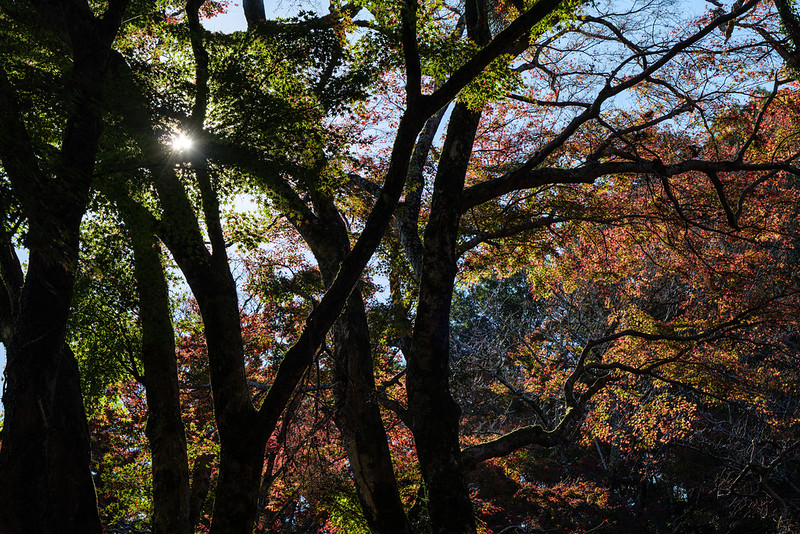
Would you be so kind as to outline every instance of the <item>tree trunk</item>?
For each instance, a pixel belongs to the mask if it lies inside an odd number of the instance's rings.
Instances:
[[[54,177],[41,172],[12,87],[5,73],[0,71],[0,159],[28,222],[29,267],[19,299],[13,332],[7,346],[6,386],[3,396],[6,411],[0,460],[0,533],[97,533],[101,531],[90,467],[89,434],[81,397],[78,368],[73,355],[65,346],[66,325],[74,283],[74,272],[78,259],[80,223],[88,204],[90,187],[102,128],[102,93],[111,45],[127,3],[111,1],[101,23],[87,8],[69,4],[56,11],[48,4],[33,2],[44,20],[61,35],[67,35],[73,54],[72,89],[65,98],[70,112],[64,128],[58,168]]]
[[[77,364],[71,352],[64,346],[64,336],[73,284],[72,270],[61,262],[53,263],[48,256],[48,251],[32,251],[14,334],[7,346],[6,387],[3,397],[5,412],[3,440],[0,458],[0,531],[4,534],[51,533],[99,533],[101,529],[90,471],[89,433],[81,397]],[[77,230],[73,233],[75,257],[77,255]]]
[[[184,270],[200,309],[205,331],[216,422],[220,441],[219,476],[217,482],[211,530],[211,534],[234,534],[251,532],[257,515],[257,505],[266,445],[269,434],[258,422],[246,383],[244,371],[244,350],[235,283],[225,260],[213,257],[211,269]]]
[[[251,532],[257,513],[257,503],[266,445],[269,434],[258,422],[246,383],[244,371],[244,353],[236,287],[225,257],[208,256],[201,241],[196,249],[178,243],[173,239],[167,242],[198,301],[205,332],[215,416],[220,442],[220,459],[211,530],[211,534],[235,534]],[[181,235],[181,225],[194,224],[193,214],[191,219],[174,219],[169,222],[172,230]],[[194,231],[183,233],[181,239],[196,232],[196,226]],[[193,250],[203,250],[201,255],[192,254]],[[220,254],[226,254],[223,247]]]
[[[445,534],[475,533],[476,529],[470,495],[460,465],[461,448],[459,438],[460,408],[450,394],[449,380],[450,332],[450,309],[457,268],[456,245],[460,220],[460,203],[473,144],[482,112],[469,109],[465,103],[457,102],[452,112],[435,179],[430,215],[425,231],[419,300],[407,370],[407,391],[412,430],[427,494],[432,532]],[[468,37],[480,46],[489,43],[490,37],[485,0],[466,0],[465,17]]]
[[[411,529],[405,514],[396,481],[386,434],[377,398],[368,323],[361,289],[358,283],[348,298],[345,310],[334,325],[335,348],[333,362],[333,370],[336,423],[341,433],[355,480],[358,497],[370,530],[375,533],[410,533]],[[326,287],[332,283],[350,246],[344,222],[330,198],[317,198],[315,203],[319,220],[296,224],[316,257]]]
[[[155,182],[163,212],[159,235],[174,257],[198,302],[205,332],[215,416],[220,442],[220,462],[211,530],[212,534],[237,534],[251,531],[257,512],[257,500],[268,433],[259,424],[246,381],[244,363],[244,351],[236,285],[229,268],[226,248],[219,218],[219,207],[206,170],[201,161],[196,170],[200,186],[207,231],[212,244],[211,253],[206,247],[202,233],[186,191],[171,168],[154,168]],[[150,125],[139,125],[143,135],[155,136]],[[156,142],[149,146],[146,138],[143,146],[159,147]]]
[[[213,249],[209,251],[188,194],[172,167],[158,165],[151,168],[162,212],[161,221],[155,221],[147,209],[136,205],[137,213],[157,224],[158,235],[171,253],[187,281],[200,309],[205,333],[215,417],[220,441],[220,463],[211,530],[213,534],[250,532],[256,515],[257,499],[268,432],[261,431],[246,381],[244,363],[244,350],[239,313],[237,288],[228,264],[227,251],[221,227],[218,202],[204,161],[197,160],[195,170],[201,196],[207,231]],[[146,101],[135,86],[130,85],[129,108],[123,108],[130,127],[136,134],[141,147],[153,161],[159,161],[163,150],[153,126]],[[128,69],[121,57],[114,57],[121,76],[127,77]]]
[[[476,529],[469,492],[461,470],[459,432],[460,409],[450,394],[449,382],[450,306],[457,268],[455,248],[460,217],[460,198],[480,113],[468,109],[465,104],[458,103],[452,112],[441,160],[436,175],[430,217],[424,236],[424,250],[419,301],[407,371],[407,390],[412,429],[421,469],[427,489],[429,512],[434,533],[473,533]]]
[[[159,245],[144,220],[131,221],[130,214],[127,219],[130,223],[135,269],[140,305],[140,319],[142,330],[142,356],[148,413],[146,433],[151,449],[152,465],[153,534],[190,534],[191,530],[189,515],[189,480],[186,438],[181,413],[177,365],[173,329],[170,316],[168,287],[161,262]]]
[[[299,339],[287,353],[271,388],[258,412],[266,432],[271,434],[279,415],[330,327],[337,323],[341,326],[339,346],[353,352],[349,354],[340,353],[334,368],[337,392],[337,422],[340,426],[356,478],[357,490],[370,528],[377,532],[409,532],[410,528],[399,497],[384,428],[377,403],[368,332],[362,298],[357,288],[361,272],[381,240],[402,191],[414,142],[426,118],[415,109],[410,108],[401,120],[385,185],[358,240],[351,251],[344,223],[330,199],[315,197],[314,202],[320,217],[309,211],[303,202],[292,204],[297,196],[283,198],[302,216],[303,221],[293,220],[318,259],[327,290],[325,296],[312,312]],[[354,297],[353,308],[358,316],[339,317],[343,307],[348,305]],[[344,338],[354,334],[358,340],[351,343]]]
[[[220,463],[211,529],[211,534],[235,534],[252,532],[258,512],[257,505],[263,467],[266,438],[263,432],[253,424],[253,416],[241,419],[238,423],[229,420],[226,426],[226,433],[232,433],[224,438],[220,431]]]
[[[214,457],[213,454],[206,453],[198,456],[195,461],[192,472],[189,501],[189,512],[190,532],[194,532],[200,520],[202,511],[209,491],[211,479],[211,463]]]
[[[337,425],[342,433],[350,464],[355,478],[357,491],[367,523],[373,533],[410,533],[411,529],[405,514],[397,485],[386,434],[380,412],[374,378],[373,365],[367,320],[360,288],[356,287],[348,300],[347,308],[334,327],[334,337],[336,345],[334,360],[334,387]]]

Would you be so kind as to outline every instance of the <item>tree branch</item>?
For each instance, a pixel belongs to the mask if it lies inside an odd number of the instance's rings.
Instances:
[[[546,168],[530,169],[523,173],[518,169],[505,174],[498,178],[467,188],[464,193],[461,206],[462,212],[513,191],[555,184],[590,184],[600,177],[615,174],[652,174],[663,177],[669,177],[694,171],[701,172],[770,171],[780,170],[800,176],[800,167],[796,167],[786,162],[762,163],[749,163],[734,161],[689,160],[665,166],[659,159],[629,162],[607,162],[603,163],[590,161],[583,165],[574,169]]]

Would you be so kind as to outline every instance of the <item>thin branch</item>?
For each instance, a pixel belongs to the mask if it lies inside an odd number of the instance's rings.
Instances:
[[[767,110],[777,94],[780,86],[780,82],[777,71],[776,73],[773,89],[765,101],[756,119],[751,133],[736,155],[736,161],[743,161],[746,151],[755,140],[764,117]]]
[[[734,214],[725,194],[723,186],[716,172],[708,172],[707,176],[714,186],[716,192],[721,205],[725,213],[728,223],[733,229],[738,231],[740,229],[736,215]]]
[[[490,373],[494,378],[513,394],[519,398],[533,410],[543,425],[548,425],[549,422],[542,409],[536,401],[523,391],[516,388],[500,374],[499,369],[494,372],[479,364],[479,367],[486,372]]]
[[[559,107],[577,107],[588,108],[591,104],[575,101],[549,101],[529,98],[519,94],[508,93],[505,97],[515,100],[526,103],[540,106]]]
[[[347,176],[350,181],[359,188],[365,191],[375,198],[380,192],[380,185],[358,174],[350,172],[352,173],[347,173]]]
[[[524,12],[510,24],[468,61],[454,72],[444,84],[425,99],[430,114],[444,106],[448,102],[454,99],[458,93],[496,59],[519,43],[533,27],[548,16],[562,4],[564,0],[539,0],[531,8]]]
[[[565,126],[563,130],[534,154],[523,164],[517,168],[494,180],[477,185],[465,191],[464,200],[467,201],[470,196],[469,191],[499,182],[507,182],[516,183],[535,173],[538,167],[558,149],[586,122],[599,117],[602,106],[605,101],[648,79],[657,71],[680,53],[704,38],[720,25],[736,18],[754,7],[761,0],[750,0],[737,9],[726,15],[719,17],[688,38],[675,44],[657,60],[638,74],[627,78],[615,86],[611,84],[615,74],[611,75],[606,84],[599,92],[594,102]],[[549,182],[537,181],[534,185],[542,185]],[[615,71],[620,69],[630,60],[626,60]],[[660,171],[659,167],[652,169]]]

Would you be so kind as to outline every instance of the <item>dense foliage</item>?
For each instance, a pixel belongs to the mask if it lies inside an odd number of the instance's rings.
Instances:
[[[222,2],[117,0],[100,3],[3,2],[0,11],[0,339],[7,348],[0,469],[0,534],[51,533],[433,532],[793,532],[800,529],[800,280],[797,269],[800,240],[800,88],[796,79],[800,26],[792,2],[757,0],[726,2],[512,0],[333,2],[325,13],[304,4],[281,19],[259,0],[244,1],[247,32],[208,32],[202,21],[239,6]]]

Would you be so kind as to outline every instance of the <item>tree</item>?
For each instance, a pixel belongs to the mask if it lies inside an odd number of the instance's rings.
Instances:
[[[408,415],[428,488],[433,523],[444,531],[465,531],[475,528],[464,523],[470,498],[457,473],[466,466],[511,452],[528,445],[556,446],[577,432],[594,396],[621,378],[613,370],[639,373],[656,369],[670,361],[668,342],[706,342],[728,326],[724,318],[689,335],[642,331],[634,324],[615,332],[617,324],[610,320],[583,334],[583,348],[573,346],[574,359],[560,369],[563,404],[553,417],[509,431],[496,439],[461,450],[458,438],[460,412],[450,396],[449,373],[449,327],[450,297],[458,268],[459,232],[466,230],[461,252],[487,241],[498,248],[504,237],[516,248],[515,261],[525,249],[512,239],[523,232],[544,228],[556,231],[556,242],[549,247],[553,256],[570,245],[560,239],[571,234],[569,222],[584,219],[613,225],[617,214],[608,215],[607,191],[624,191],[632,186],[619,182],[626,173],[658,176],[667,197],[674,197],[671,182],[684,173],[703,170],[709,184],[720,193],[719,172],[759,168],[743,161],[748,144],[730,161],[717,152],[712,163],[689,150],[679,153],[657,143],[670,134],[652,129],[699,108],[707,97],[672,73],[685,73],[680,64],[699,56],[713,62],[713,54],[693,46],[718,28],[754,7],[755,3],[738,6],[729,14],[716,13],[698,33],[679,38],[672,45],[651,36],[641,39],[625,32],[624,19],[586,15],[573,33],[569,28],[533,50],[521,70],[541,70],[546,77],[530,94],[513,97],[528,106],[553,109],[552,130],[541,127],[548,121],[508,106],[495,110],[501,133],[526,140],[524,127],[502,127],[510,116],[531,125],[530,147],[515,153],[507,139],[487,133],[488,165],[476,157],[470,165],[470,151],[479,123],[462,122],[455,106],[439,158],[425,231],[421,274],[412,345],[407,353]],[[619,66],[598,77],[597,68],[581,68],[579,62],[569,62],[569,54],[593,46],[588,36],[607,35],[607,42],[623,35],[619,63],[611,52],[604,51]],[[655,358],[652,369],[642,360],[634,364],[588,363],[603,355],[606,346],[629,336],[647,341]],[[612,97],[637,86],[642,103],[647,99],[643,91],[650,89],[655,108],[639,113],[623,109],[603,111],[603,106]],[[569,183],[594,184],[603,211],[592,213],[588,194]],[[473,228],[458,223],[463,213],[469,213]],[[581,82],[600,77],[599,91]],[[497,254],[487,253],[487,264],[498,266]],[[553,96],[541,97],[547,82]],[[718,195],[724,209],[728,202],[723,193]],[[453,512],[453,519],[435,516]],[[672,62],[679,64],[673,72],[668,65]],[[405,242],[412,242],[415,236],[404,236]],[[666,89],[656,92],[653,83]],[[578,109],[573,115],[563,109]],[[462,108],[466,119],[470,109]],[[658,51],[649,44],[658,42]]]
[[[54,36],[47,35],[47,42],[75,59],[60,73],[70,92],[63,108],[54,110],[57,132],[51,135],[58,148],[43,151],[42,140],[33,136],[39,128],[50,126],[47,116],[26,115],[21,96],[14,86],[15,76],[25,71],[18,56],[11,62],[5,61],[0,83],[3,134],[0,138],[0,156],[11,195],[6,197],[5,224],[18,206],[27,226],[28,268],[23,277],[8,230],[5,234],[2,269],[4,285],[4,341],[7,351],[6,382],[3,397],[5,412],[3,444],[0,454],[0,502],[4,532],[100,532],[100,528],[89,469],[89,437],[80,392],[76,360],[64,342],[64,338],[78,252],[80,221],[87,207],[95,159],[102,130],[103,91],[112,44],[120,25],[127,2],[110,2],[101,17],[94,15],[86,4],[72,2],[55,12],[45,3],[11,7],[11,12],[20,19],[39,18]],[[18,27],[6,13],[2,17],[6,33]],[[37,33],[23,32],[23,40],[35,39]],[[67,44],[54,43],[55,35]]]
[[[422,97],[418,86],[419,71],[415,40],[415,5],[405,6],[403,29],[410,83],[409,110],[399,132],[394,165],[389,170],[384,194],[378,201],[359,241],[345,260],[339,276],[308,320],[308,325],[295,346],[286,354],[275,383],[256,414],[252,406],[243,373],[236,290],[227,265],[227,257],[219,223],[218,204],[204,160],[195,161],[208,232],[214,246],[211,255],[206,249],[187,195],[173,168],[150,168],[166,222],[160,226],[161,237],[167,243],[197,296],[205,321],[217,420],[221,438],[221,476],[218,482],[214,531],[242,530],[252,523],[264,446],[293,390],[327,331],[338,314],[364,266],[378,242],[402,188],[414,138],[425,120],[459,91],[474,76],[557,5],[553,2],[539,5],[525,13],[495,44],[464,67],[449,85],[430,96]],[[199,5],[192,4],[186,9],[196,67],[197,87],[191,115],[186,118],[185,126],[199,134],[206,115],[208,64],[198,20]],[[152,118],[137,88],[123,92],[130,101],[119,108],[134,140],[138,140],[145,156],[159,158]],[[81,198],[86,199],[89,173],[95,159],[92,151],[82,156],[84,177]],[[13,354],[9,359],[9,390],[7,404],[13,406],[15,397],[13,369],[18,359]],[[126,83],[128,67],[115,54],[112,59],[116,79]],[[5,429],[7,436],[17,433],[13,408],[9,408]],[[94,92],[102,87],[102,70],[91,77]],[[76,225],[87,205],[84,199],[72,219]],[[5,438],[4,453],[13,457],[13,441]],[[116,34],[117,25],[112,25],[113,31],[105,33],[105,39]],[[97,145],[97,134],[89,137],[90,145]],[[6,168],[13,165],[7,154],[3,161]],[[86,8],[82,16],[88,20],[93,17]],[[73,239],[73,264],[78,239]],[[118,21],[124,6],[114,6],[118,11]],[[38,372],[53,366],[42,365]],[[115,191],[105,191],[114,199]]]
[[[277,528],[264,509],[287,519],[287,528],[316,524],[315,512],[268,503],[278,472],[298,469],[286,458],[302,450],[293,440],[315,428],[332,435],[326,419],[311,417],[305,387],[314,387],[314,402],[330,401],[366,524],[373,532],[474,532],[487,511],[472,489],[479,464],[508,456],[530,446],[590,446],[577,441],[584,426],[600,441],[606,413],[616,434],[627,432],[625,398],[652,392],[653,418],[642,418],[654,441],[667,413],[684,413],[687,391],[705,395],[732,382],[696,369],[742,358],[767,339],[777,344],[790,294],[777,267],[768,282],[756,281],[755,268],[768,251],[751,245],[781,226],[751,224],[750,203],[761,185],[795,171],[791,152],[763,158],[754,142],[767,126],[762,117],[784,81],[779,78],[751,114],[732,119],[737,93],[764,83],[776,64],[769,52],[773,14],[754,0],[713,12],[676,33],[665,23],[646,32],[612,4],[549,1],[496,3],[470,0],[460,3],[406,2],[333,5],[329,13],[269,21],[260,2],[245,2],[248,32],[227,36],[206,32],[199,18],[221,6],[194,1],[157,10],[148,4],[131,4],[123,26],[104,33],[102,53],[49,23],[41,49],[47,69],[20,68],[4,83],[5,132],[28,130],[29,144],[7,134],[0,154],[8,184],[6,252],[13,253],[13,209],[19,204],[32,255],[27,277],[37,274],[36,247],[60,248],[68,235],[67,273],[61,286],[48,279],[41,287],[63,287],[56,347],[61,352],[80,236],[78,225],[93,192],[112,222],[105,235],[124,236],[115,257],[133,261],[125,276],[136,280],[135,319],[142,341],[128,367],[146,392],[153,481],[153,530],[186,532],[196,523],[206,492],[214,496],[210,532]],[[84,96],[92,135],[81,135],[79,202],[67,209],[69,228],[41,231],[38,197],[58,207],[73,196],[45,189],[72,180],[38,180],[43,190],[31,192],[15,174],[41,166],[54,151],[72,155],[65,125],[64,140],[47,147],[54,124],[67,124],[72,99],[41,88],[44,74],[81,66],[88,49],[98,57]],[[536,329],[497,334],[498,318],[456,339],[458,361],[451,346],[452,298],[458,281],[520,271],[526,268],[540,294],[519,308],[535,307]],[[72,395],[72,413],[78,415],[77,375],[53,375],[61,355],[34,365],[9,351],[7,411],[0,468],[10,470],[19,453],[20,419],[8,405],[37,407],[16,382],[19,367]],[[316,265],[301,254],[251,270],[253,303],[280,311],[277,319],[242,309],[230,246],[264,259],[263,245],[279,231],[307,247]],[[165,246],[195,298],[202,330],[183,334],[193,359],[177,365],[173,331],[182,318],[171,316],[159,241]],[[489,406],[517,396],[527,407],[494,428],[501,434],[487,441],[471,403]],[[23,28],[8,40],[7,65],[29,65],[14,46],[37,31],[33,12],[16,9],[3,16],[9,28]],[[245,197],[260,199],[275,222],[267,228],[241,213],[226,224],[226,207]],[[371,303],[364,274],[373,256],[390,284],[388,303]],[[33,300],[8,297],[7,316],[21,325],[41,309]],[[730,291],[719,267],[733,258],[751,269],[735,279],[752,292]],[[210,387],[214,410],[187,395],[178,403],[182,374],[198,392]],[[188,454],[184,426],[188,407],[202,416],[188,422],[190,448],[202,434],[212,447]],[[337,491],[319,510],[348,510],[346,491]],[[774,326],[737,341],[736,335],[762,319]],[[104,25],[82,5],[73,17],[91,27]],[[653,1],[642,14],[665,22],[664,5]],[[477,387],[473,376],[505,391],[494,398]],[[194,142],[190,148],[167,145],[179,132]],[[746,77],[725,79],[741,63],[749,64]],[[19,472],[15,483],[34,492],[37,486]],[[302,383],[316,361],[319,384]],[[20,97],[30,98],[31,117],[21,116]],[[345,480],[344,470],[318,468],[335,480]],[[617,246],[613,263],[598,242]],[[21,275],[3,267],[6,287]],[[418,461],[422,481],[404,473]],[[70,464],[88,477],[88,459]],[[275,340],[258,344],[251,327]],[[73,62],[63,59],[65,41],[75,54]],[[752,406],[756,398],[743,393],[735,400]],[[90,509],[89,492],[75,501]],[[115,126],[100,137],[100,121]],[[370,127],[388,134],[368,139]],[[753,33],[725,35],[737,27]],[[218,463],[207,459],[218,445]],[[36,17],[52,20],[43,6]],[[189,458],[197,476],[189,482]]]

